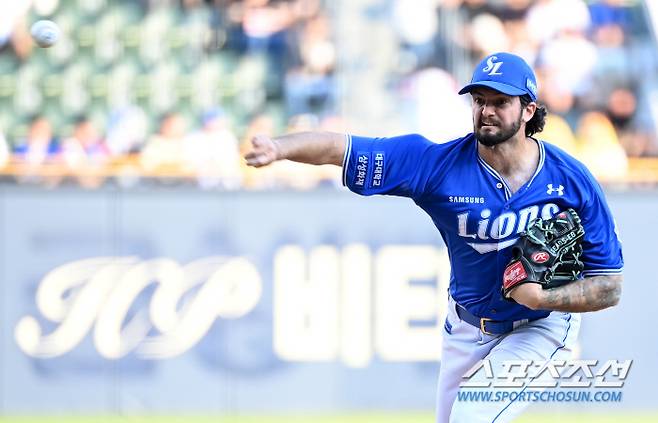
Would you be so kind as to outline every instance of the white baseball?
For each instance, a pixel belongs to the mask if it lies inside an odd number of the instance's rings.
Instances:
[[[37,45],[41,47],[46,48],[51,46],[56,43],[60,36],[60,30],[58,26],[53,21],[47,20],[39,20],[32,25],[31,30],[31,34]]]

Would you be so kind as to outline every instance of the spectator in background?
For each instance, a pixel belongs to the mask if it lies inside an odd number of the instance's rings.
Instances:
[[[479,60],[486,55],[499,51],[505,51],[509,50],[510,41],[506,32],[503,24],[499,18],[491,14],[481,14],[475,17],[471,25],[471,29],[470,33],[471,39],[471,48],[474,53],[473,58]]]
[[[211,26],[213,17],[211,9],[205,4],[203,0],[181,0],[181,17],[178,26],[184,29],[186,36],[183,51],[178,53],[181,61],[189,65],[203,60],[203,54],[213,47],[212,43],[217,41],[213,36]]]
[[[180,173],[182,167],[185,149],[186,125],[185,119],[179,114],[175,112],[168,112],[161,118],[158,132],[150,137],[141,153],[140,159],[140,163],[142,167],[146,172],[160,174],[173,174]]]
[[[595,111],[584,113],[579,123],[577,131],[578,149],[578,157],[589,169],[595,177],[603,182],[620,181],[628,172],[628,160],[625,152],[620,143],[614,127],[605,114]]]
[[[499,11],[499,16],[506,26],[511,22],[522,22],[526,19],[532,0],[504,0],[503,4]]]
[[[597,50],[593,43],[587,39],[587,30],[590,24],[589,12],[585,3],[581,0],[539,0],[529,8],[527,16],[527,23],[528,37],[533,40],[538,49],[538,63],[542,68],[544,75],[550,75],[551,83],[551,90],[556,90],[560,93],[571,93],[577,96],[584,93],[587,87],[587,83],[597,59]]]
[[[32,0],[22,0],[24,1],[12,2],[3,2],[2,9],[2,14],[0,14],[0,48],[10,43],[12,35],[15,29],[24,18],[31,6]]]
[[[604,109],[609,95],[614,88],[620,86],[627,86],[633,83],[638,77],[637,63],[633,63],[624,31],[626,20],[623,13],[618,14],[608,8],[606,3],[600,2],[590,5],[589,9],[592,14],[592,23],[589,30],[589,34],[598,52],[597,59],[590,76],[590,86],[587,93],[580,98],[581,106],[588,109]]]
[[[400,87],[400,97],[403,102],[400,108],[400,115],[404,119],[408,132],[418,132],[425,135],[429,140],[436,140],[439,135],[445,140],[456,138],[465,132],[469,132],[472,127],[470,116],[470,105],[463,97],[457,94],[458,85],[454,78],[444,70],[433,67],[428,67],[414,72],[403,80]]]
[[[61,152],[64,163],[73,169],[81,168],[87,166],[102,166],[108,162],[110,155],[110,151],[101,135],[92,120],[85,116],[80,116],[76,119],[72,135],[64,139],[62,143]]]
[[[307,113],[312,113],[320,115],[325,115],[333,112],[335,101],[335,89],[333,75],[336,63],[336,50],[331,38],[331,29],[328,19],[325,15],[319,14],[305,23],[299,46],[299,55],[301,62],[298,66],[288,71],[286,78],[286,97],[287,111],[290,116]]]
[[[568,122],[561,115],[548,112],[546,119],[546,123],[544,129],[541,134],[541,138],[557,146],[571,155],[576,156],[578,153],[578,147],[575,136]]]
[[[537,75],[540,88],[540,93],[539,97],[544,101],[550,113],[562,117],[573,129],[577,123],[579,117],[579,113],[575,106],[576,99],[572,92],[561,85],[554,74],[549,70],[539,65],[537,71]]]
[[[590,19],[589,12],[586,5],[583,0],[538,0],[529,8],[527,16],[527,22],[528,36],[532,38],[537,45],[545,44],[556,38],[559,34],[565,30],[571,31],[577,33],[582,33],[587,30],[590,23]]]
[[[145,112],[137,106],[130,105],[125,107],[114,110],[110,115],[106,135],[106,143],[112,155],[117,156],[138,152],[142,147],[145,142],[147,131],[147,117]]]
[[[284,52],[286,43],[285,38],[286,32],[294,22],[294,16],[290,7],[290,2],[271,0],[242,0],[242,27],[247,40],[247,48],[248,52],[266,51],[273,54]]]
[[[244,40],[244,45],[247,54],[265,54],[268,61],[270,79],[268,79],[267,93],[269,98],[281,98],[283,94],[284,77],[290,56],[290,47],[288,39],[291,35],[292,28],[296,21],[296,17],[290,1],[274,0],[245,0],[234,3],[238,12],[234,14],[241,20],[241,28]]]
[[[557,88],[561,91],[567,91],[579,95],[585,94],[588,87],[588,83],[598,58],[597,47],[585,36],[586,22],[574,21],[570,27],[567,21],[562,25],[556,37],[546,42],[539,53],[539,60],[543,67],[552,77]],[[585,28],[580,27],[585,24]]]
[[[275,131],[275,124],[273,118],[267,113],[263,112],[256,115],[251,118],[248,124],[243,137],[243,141],[240,145],[245,147],[245,143],[248,144],[252,137],[259,134],[273,135]],[[246,145],[247,149],[250,145]],[[242,157],[242,151],[241,154]]]
[[[199,186],[203,188],[213,188],[218,187],[230,189],[239,189],[242,183],[241,160],[238,140],[231,128],[228,116],[222,109],[215,109],[207,112],[203,115],[201,129],[192,133],[185,139],[184,160],[186,170],[195,174]]]
[[[54,162],[60,151],[58,141],[53,134],[52,126],[49,120],[43,116],[39,115],[32,118],[29,125],[27,136],[18,142],[14,150],[14,157],[18,162],[32,166],[37,166]]]
[[[475,32],[473,23],[476,18],[484,15],[488,16],[495,15],[496,9],[492,6],[488,0],[451,0],[445,2],[441,5],[443,8],[453,6],[453,4],[447,5],[445,4],[452,2],[459,3],[458,8],[464,27],[464,36],[457,39],[458,43],[462,39],[466,41],[464,45],[472,54],[470,59],[479,60],[479,53],[475,53],[478,49],[474,47],[476,42],[475,36]]]
[[[392,24],[400,40],[402,49],[412,55],[415,65],[419,67],[426,66],[434,62],[435,48],[435,39],[438,29],[438,18],[437,9],[439,0],[394,0],[392,16],[393,18]]]
[[[631,19],[627,5],[629,4],[629,0],[594,0],[588,5],[591,18],[591,22],[593,31],[596,31],[600,28],[612,25],[620,27],[623,31],[627,31],[631,22]]]
[[[63,140],[61,148],[61,157],[63,162],[73,173],[80,184],[85,187],[92,188],[99,186],[103,183],[102,169],[108,162],[110,158],[110,151],[93,122],[86,116],[79,116],[76,120],[72,135]]]
[[[43,166],[47,164],[56,164],[60,151],[58,141],[53,134],[52,124],[45,116],[37,115],[30,122],[28,129],[27,136],[23,139],[19,140],[13,152],[13,156],[18,166],[17,175],[17,180],[22,183],[44,183],[48,186],[56,186],[63,178],[64,174],[60,171],[51,174],[43,171]]]
[[[470,21],[477,16],[481,14],[494,14],[496,10],[489,0],[443,0],[443,5],[449,5],[449,7],[453,7],[457,6],[460,11],[465,17],[466,21]]]
[[[20,61],[24,60],[28,57],[32,50],[33,44],[29,32],[26,16],[32,4],[32,0],[22,0],[20,1],[6,1],[2,2],[2,13],[0,13],[0,53],[8,51],[12,51]]]
[[[9,151],[9,146],[4,134],[4,132],[0,131],[0,169],[4,168],[8,163],[9,161],[10,156]]]
[[[624,87],[618,87],[613,90],[608,97],[606,105],[606,114],[616,129],[619,135],[619,140],[629,157],[633,157],[654,156],[658,155],[658,146],[650,117],[643,114],[638,111],[638,101],[637,97],[632,89]]]
[[[532,63],[536,61],[537,45],[532,38],[528,36],[528,30],[526,20],[530,5],[532,0],[505,0],[504,4],[500,12],[500,17],[502,21],[509,40],[509,49]]]

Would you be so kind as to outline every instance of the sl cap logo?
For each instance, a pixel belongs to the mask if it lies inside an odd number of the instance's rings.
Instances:
[[[498,72],[500,68],[504,62],[500,61],[495,61],[497,60],[497,56],[492,56],[487,59],[487,66],[482,69],[483,72],[488,72],[488,75],[493,76],[498,75],[502,75],[502,72]]]
[[[558,196],[563,196],[564,194],[564,187],[561,185],[560,185],[556,188],[553,187],[553,184],[547,184],[547,189],[546,193],[550,195],[551,194],[555,192],[557,192]]]

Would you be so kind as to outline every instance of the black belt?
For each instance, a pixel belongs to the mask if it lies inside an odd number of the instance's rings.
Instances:
[[[499,335],[508,333],[517,327],[530,321],[538,320],[547,316],[545,316],[529,319],[525,319],[514,321],[498,321],[487,318],[481,318],[472,314],[464,307],[456,303],[456,312],[460,319],[480,329],[484,334],[491,335]]]

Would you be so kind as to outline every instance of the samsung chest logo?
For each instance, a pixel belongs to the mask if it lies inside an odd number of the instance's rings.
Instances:
[[[480,211],[478,216],[472,216],[471,210],[457,215],[458,235],[478,242],[467,242],[467,244],[482,254],[493,251],[501,250],[510,246],[515,242],[517,238],[506,239],[526,230],[529,223],[537,217],[547,219],[558,213],[559,207],[555,204],[549,203],[542,206],[532,206],[516,211],[509,211],[494,217],[490,209],[485,208]],[[495,242],[484,242],[492,239]]]
[[[485,198],[483,197],[465,196],[449,196],[449,202],[452,203],[461,203],[480,204],[484,204],[485,202]]]

